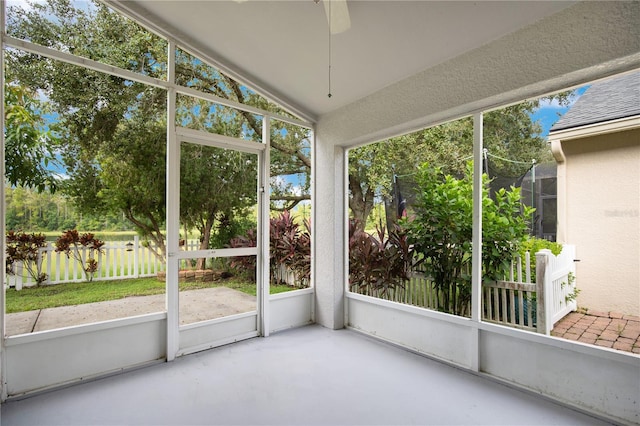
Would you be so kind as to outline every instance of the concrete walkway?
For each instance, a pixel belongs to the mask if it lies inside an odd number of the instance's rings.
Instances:
[[[551,335],[562,338],[634,353],[640,355],[640,317],[611,312],[600,312],[589,310],[585,313],[572,312],[559,321],[552,330]]]
[[[70,306],[52,308],[16,313],[6,315],[6,334],[10,336],[121,318],[165,311],[165,294],[131,297],[110,301]],[[256,297],[224,286],[206,289],[192,290],[180,292],[180,321],[182,325],[221,317],[256,310]]]

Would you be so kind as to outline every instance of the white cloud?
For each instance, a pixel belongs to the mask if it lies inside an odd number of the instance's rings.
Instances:
[[[545,99],[541,100],[539,105],[539,109],[545,108],[558,109],[564,109],[565,107],[559,103],[558,99],[554,98],[555,99]],[[572,105],[574,102],[573,99],[569,105]]]
[[[568,101],[565,105],[561,105],[557,98],[547,99],[541,99],[539,105],[538,110],[542,109],[546,109],[559,110],[564,111],[570,108],[582,95],[587,90],[589,86],[584,86],[577,89],[569,96]]]
[[[303,186],[299,184],[296,178],[289,176],[272,176],[270,182],[272,187],[277,187],[282,188],[283,192],[292,195],[299,196],[303,194]]]
[[[24,0],[6,0],[5,4],[6,4],[7,9],[10,7],[17,6],[25,10],[29,10],[33,9],[32,5],[35,4],[45,4],[47,0],[28,0],[30,1]]]

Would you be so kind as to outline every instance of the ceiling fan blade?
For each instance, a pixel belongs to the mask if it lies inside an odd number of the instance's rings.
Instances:
[[[330,34],[339,34],[349,29],[351,25],[349,13],[347,4],[347,0],[323,0],[323,2],[326,14],[330,27]]]

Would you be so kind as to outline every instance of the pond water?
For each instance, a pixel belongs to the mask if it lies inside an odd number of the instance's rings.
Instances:
[[[94,237],[103,241],[133,241],[136,234],[135,230],[130,232],[92,232],[94,235]],[[46,240],[50,242],[55,242],[62,233],[46,233]],[[80,235],[86,232],[80,231],[79,230]]]

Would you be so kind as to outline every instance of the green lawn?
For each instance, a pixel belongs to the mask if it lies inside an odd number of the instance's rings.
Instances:
[[[12,288],[6,290],[6,313],[13,313],[54,307],[75,305],[119,299],[124,297],[163,294],[165,290],[165,283],[152,277],[146,278],[76,283],[68,283],[38,287],[24,288],[19,292]],[[235,278],[223,281],[209,282],[191,282],[178,284],[181,291],[222,286],[235,289],[256,296],[256,288],[255,283],[251,283]],[[272,294],[293,290],[295,288],[284,285],[272,285],[270,289]]]

